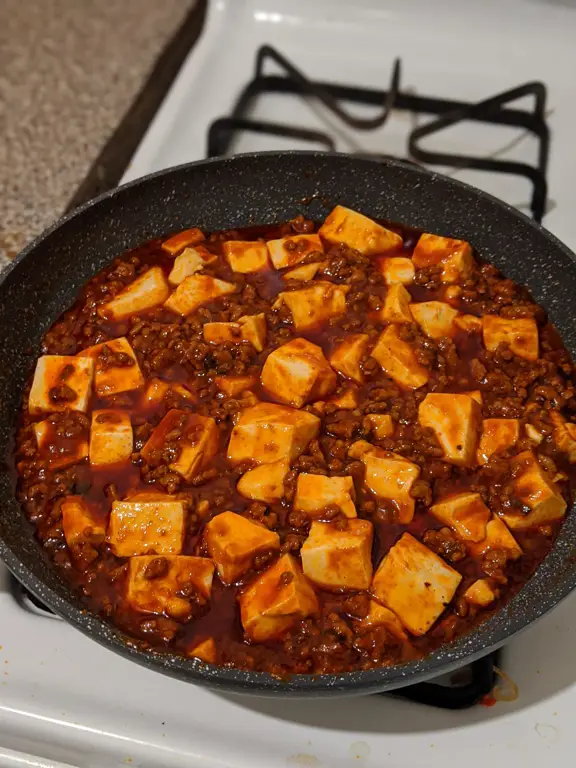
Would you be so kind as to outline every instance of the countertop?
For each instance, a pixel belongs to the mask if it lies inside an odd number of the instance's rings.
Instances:
[[[0,267],[62,213],[110,136],[134,101],[158,58],[195,4],[194,0],[8,0],[0,2]]]

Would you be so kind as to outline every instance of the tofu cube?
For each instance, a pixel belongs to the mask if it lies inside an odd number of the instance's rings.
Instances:
[[[348,388],[338,394],[331,397],[329,402],[341,409],[347,410],[345,409],[353,410],[359,406],[359,394],[357,389],[352,388]]]
[[[234,463],[253,461],[257,463],[269,463],[282,459],[292,462],[304,451],[312,439],[318,435],[321,420],[313,414],[288,407],[269,403],[260,403],[244,411],[232,431],[227,452],[228,460]]]
[[[331,366],[341,375],[359,383],[363,383],[364,377],[360,366],[367,354],[369,343],[369,336],[366,334],[349,334],[343,341],[336,345],[329,355],[328,359]]]
[[[234,292],[236,288],[234,284],[204,274],[193,274],[185,279],[164,302],[164,306],[177,314],[184,316],[189,315],[202,305]]]
[[[195,402],[195,397],[193,393],[184,386],[180,384],[163,380],[158,378],[154,378],[149,380],[148,384],[144,393],[144,404],[149,407],[160,405],[169,392],[180,397],[185,400],[191,402]]]
[[[473,315],[465,314],[459,314],[454,320],[454,324],[458,330],[468,333],[481,333],[483,329],[483,323],[482,318]]]
[[[477,455],[478,464],[483,464],[487,463],[492,455],[510,450],[516,444],[520,437],[520,421],[517,419],[497,419],[484,419],[482,422],[482,430]]]
[[[372,351],[372,355],[381,366],[385,373],[400,386],[407,389],[418,389],[426,384],[430,376],[429,371],[417,361],[416,355],[410,344],[400,338],[396,325],[390,325],[381,334],[376,345]]]
[[[514,495],[524,506],[530,509],[529,514],[513,513],[508,513],[501,515],[507,526],[514,530],[525,530],[536,526],[545,525],[561,520],[565,515],[567,504],[558,487],[546,474],[532,451],[528,450],[517,455],[512,462],[513,467],[517,473],[513,482]]]
[[[380,313],[380,318],[383,322],[402,323],[413,323],[413,318],[412,313],[410,308],[411,304],[411,297],[409,293],[402,284],[395,284],[390,286],[386,295],[384,306]]]
[[[401,455],[374,447],[365,441],[358,441],[349,448],[349,455],[362,461],[365,467],[365,484],[373,494],[380,498],[386,499],[393,502],[398,512],[398,523],[407,524],[413,519],[415,508],[415,502],[410,494],[411,488],[420,475],[420,467],[406,459]]]
[[[476,451],[478,440],[478,434],[481,423],[481,408],[477,402],[469,396],[464,394],[432,393],[427,395],[419,407],[419,421],[422,426],[431,428],[444,452],[444,457],[447,462],[460,466],[473,466],[476,462]]]
[[[213,254],[204,247],[200,246],[197,248],[187,248],[179,255],[175,259],[174,264],[168,278],[169,283],[174,286],[180,285],[186,278],[198,272],[202,271],[204,267],[212,263],[217,260],[217,256]]]
[[[498,595],[488,579],[478,579],[464,592],[464,598],[470,603],[482,607],[487,607],[497,599]]]
[[[217,650],[214,638],[210,637],[193,646],[187,653],[187,657],[196,658],[207,663],[215,664],[217,660]]]
[[[61,469],[79,462],[88,457],[88,441],[85,436],[61,439],[56,432],[56,426],[49,418],[33,425],[39,451],[41,458],[48,462],[49,469]]]
[[[310,286],[296,290],[279,293],[279,298],[291,311],[295,330],[302,331],[320,327],[331,319],[343,315],[346,311],[346,295],[349,291],[351,286],[347,285],[339,285],[324,281],[315,281]]]
[[[256,384],[258,380],[256,376],[248,375],[244,376],[216,376],[214,380],[218,388],[228,396],[228,397],[235,398],[243,392],[252,389]]]
[[[464,492],[446,497],[429,508],[430,513],[438,520],[454,530],[465,541],[479,542],[485,540],[487,533],[487,526],[491,518],[491,513],[479,494],[475,493]]]
[[[109,301],[101,305],[97,309],[98,315],[107,320],[122,321],[140,313],[161,306],[167,300],[170,294],[170,287],[161,267],[157,266],[151,268],[139,276]]]
[[[179,454],[175,460],[170,463],[169,467],[187,480],[191,479],[206,466],[217,453],[219,446],[219,431],[213,418],[177,409],[171,409],[157,426],[141,451],[141,456],[148,461],[153,460],[156,452],[164,449],[167,443],[166,436],[173,435],[175,431],[180,432],[180,436],[170,440],[170,444],[176,444],[179,448]]]
[[[191,599],[181,596],[191,591],[208,601],[211,593],[214,570],[214,564],[207,558],[179,555],[147,555],[131,557],[129,561],[126,594],[126,599],[132,608],[145,613],[164,614],[178,620],[189,620],[192,612]]]
[[[37,415],[46,412],[59,412],[67,410],[73,410],[83,412],[87,411],[92,389],[92,383],[94,375],[94,360],[68,356],[44,355],[38,359],[29,396],[28,406],[30,414]]]
[[[383,627],[396,639],[400,641],[404,641],[408,640],[408,636],[397,616],[390,610],[374,600],[370,600],[368,615],[360,621],[360,626],[364,629],[371,629],[377,627]]]
[[[99,545],[104,542],[106,530],[104,521],[93,511],[85,500],[79,496],[68,496],[61,502],[62,525],[66,542],[70,550],[74,553],[79,553],[86,545]]]
[[[426,335],[434,339],[449,338],[453,337],[456,331],[455,320],[459,313],[448,304],[438,301],[411,303],[410,308],[414,319],[420,326]]]
[[[91,466],[100,466],[125,462],[129,460],[133,450],[133,431],[130,416],[126,411],[118,410],[97,410],[92,413],[92,420],[90,434],[90,446],[89,450],[90,462]]]
[[[322,518],[327,507],[336,505],[347,518],[356,518],[357,514],[354,502],[355,498],[354,482],[352,477],[330,477],[312,474],[300,473],[297,480],[296,491],[294,501],[294,509],[305,512],[311,518]]]
[[[395,428],[392,418],[389,414],[368,414],[365,418],[368,422],[372,431],[373,436],[378,440],[382,440],[393,436]]]
[[[517,560],[522,554],[522,550],[509,530],[499,517],[493,515],[488,523],[486,527],[486,537],[478,542],[468,542],[467,547],[470,554],[475,557],[481,557],[491,550],[497,550],[504,551],[508,559]]]
[[[203,338],[206,343],[220,344],[227,343],[238,343],[242,342],[242,330],[238,322],[208,322],[203,325]]]
[[[265,242],[255,241],[229,241],[223,243],[223,249],[224,255],[231,269],[235,272],[245,274],[260,272],[269,266],[268,250]]]
[[[94,389],[99,398],[103,398],[138,389],[144,385],[144,378],[131,345],[125,337],[115,339],[87,348],[77,355],[81,358],[89,357],[95,362],[94,377]]]
[[[243,340],[251,344],[258,352],[262,352],[266,343],[267,333],[267,326],[264,312],[259,314],[242,316],[237,321],[241,328],[242,336]]]
[[[415,266],[419,269],[442,264],[441,280],[445,283],[457,283],[466,279],[472,272],[474,260],[470,244],[465,241],[443,237],[426,233],[421,235],[415,248],[412,257]]]
[[[544,437],[542,433],[531,423],[525,423],[524,428],[526,437],[535,445],[539,445],[543,441]],[[554,414],[550,414],[552,415],[552,419],[554,422]]]
[[[303,338],[296,338],[279,347],[268,356],[262,369],[261,380],[263,387],[276,399],[299,408],[309,401],[323,398],[332,392],[337,382],[337,377],[325,357],[320,347]]]
[[[420,636],[425,634],[438,619],[452,599],[462,578],[460,574],[409,533],[404,533],[383,559],[376,572],[370,591],[376,599],[396,614],[406,629],[413,635]]]
[[[471,391],[467,391],[459,394],[464,394],[469,396],[470,397],[481,406],[483,405],[483,396],[481,391],[479,390],[475,390]]]
[[[291,555],[287,554],[280,557],[277,562],[264,571],[239,597],[241,620],[246,635],[252,642],[262,642],[280,639],[286,631],[299,621],[319,612],[319,605],[314,590],[303,575],[299,565]]]
[[[269,504],[280,502],[285,495],[284,480],[290,469],[289,461],[283,459],[267,464],[262,464],[247,471],[239,480],[237,484],[237,490],[243,497]]]
[[[324,254],[324,248],[322,242],[317,234],[301,234],[268,241],[266,244],[273,266],[277,269],[287,268],[297,264],[312,253],[320,254]]]
[[[484,315],[483,320],[483,339],[486,349],[493,352],[502,344],[507,344],[514,355],[530,361],[538,360],[539,343],[538,329],[535,320],[531,318],[508,319],[493,315]]]
[[[405,257],[390,257],[379,260],[378,266],[385,282],[388,286],[399,285],[407,285],[413,282],[415,274],[415,269],[413,261],[409,258]]]
[[[553,435],[554,440],[559,450],[567,454],[570,463],[576,463],[576,424],[567,421],[556,411],[552,411],[550,415],[555,428]],[[539,443],[542,439],[542,435],[539,435]],[[533,425],[525,425],[528,432],[528,427]]]
[[[204,241],[205,237],[199,228],[190,228],[174,235],[162,243],[162,249],[167,253],[174,256],[187,246],[194,246]]]
[[[372,577],[371,551],[373,536],[373,526],[368,520],[349,519],[344,529],[338,524],[326,522],[314,521],[311,526],[309,535],[303,545],[301,551],[302,568],[306,577],[314,583],[326,589],[345,590],[366,590],[370,585]]]
[[[216,515],[205,525],[204,536],[208,551],[215,564],[222,582],[228,585],[233,583],[253,566],[253,560],[256,555],[265,551],[280,549],[280,540],[278,534],[257,523],[247,519],[233,512],[227,511]]]
[[[326,262],[322,262],[314,262],[296,267],[288,271],[284,272],[282,276],[285,281],[295,280],[305,282],[312,280],[320,270],[324,268]]]
[[[181,554],[185,532],[185,511],[184,502],[172,498],[168,501],[113,501],[108,528],[107,540],[113,553],[119,557],[130,557],[147,554],[163,555],[168,554]]]
[[[402,248],[403,242],[401,236],[383,227],[364,215],[338,204],[329,215],[319,230],[319,234],[323,239],[332,244],[338,244],[342,243],[366,256],[371,256]]]

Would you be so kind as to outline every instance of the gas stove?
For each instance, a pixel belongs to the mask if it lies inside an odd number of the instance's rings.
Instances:
[[[126,120],[71,203],[76,204],[107,186],[173,165],[219,154],[275,149],[332,149],[420,164],[453,175],[511,203],[543,223],[570,246],[576,249],[576,221],[572,213],[572,187],[576,165],[573,143],[576,3],[529,0],[461,4],[456,0],[356,0],[354,5],[318,0],[213,0],[208,6],[203,30],[149,126],[143,126],[142,104]],[[34,603],[4,571],[0,575],[0,767],[22,765],[54,766],[120,766],[210,768],[285,768],[290,766],[365,767],[460,766],[465,753],[476,765],[489,759],[495,768],[517,761],[534,767],[547,758],[555,765],[568,764],[573,751],[572,722],[576,709],[576,675],[573,662],[573,637],[576,632],[576,596],[569,599],[533,627],[507,645],[497,660],[491,657],[473,667],[471,684],[446,689],[456,705],[471,703],[492,686],[494,663],[519,687],[516,699],[452,712],[386,695],[334,700],[260,699],[221,694],[160,676],[107,651]],[[131,140],[117,142],[127,130],[133,138],[137,113],[144,136],[131,160]],[[411,693],[416,701],[438,704],[438,689],[420,688]],[[183,34],[173,45],[183,49]]]

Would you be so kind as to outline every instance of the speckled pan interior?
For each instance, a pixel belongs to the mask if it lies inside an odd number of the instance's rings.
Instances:
[[[573,357],[576,353],[576,257],[553,236],[511,208],[478,190],[438,175],[393,162],[378,162],[336,154],[293,152],[253,154],[190,164],[152,175],[103,195],[59,222],[22,252],[0,284],[0,447],[6,462],[0,467],[0,555],[17,578],[51,608],[93,639],[137,662],[180,679],[231,691],[264,695],[338,695],[377,692],[418,682],[458,667],[496,647],[556,605],[576,586],[576,515],[570,510],[555,547],[533,577],[506,607],[473,632],[420,661],[396,667],[337,676],[296,676],[284,683],[265,674],[223,669],[166,654],[142,652],[127,644],[121,632],[85,610],[56,573],[36,541],[13,495],[12,431],[22,389],[33,365],[42,334],[72,301],[81,286],[116,255],[151,238],[191,226],[212,230],[283,221],[299,213],[321,220],[337,202],[369,215],[397,221],[425,230],[470,241],[482,257],[496,264],[509,278],[529,286],[536,300],[546,308]]]

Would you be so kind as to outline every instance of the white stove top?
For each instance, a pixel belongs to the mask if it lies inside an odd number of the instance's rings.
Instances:
[[[269,700],[218,694],[150,672],[102,648],[61,621],[24,611],[9,592],[5,573],[0,571],[0,768],[16,766],[106,768],[129,765],[145,768],[321,768],[415,768],[424,764],[446,768],[468,762],[502,768],[513,761],[532,768],[546,760],[556,767],[571,764],[576,743],[573,722],[576,711],[576,595],[506,647],[501,664],[520,688],[517,701],[460,712],[447,712],[384,697],[331,700]],[[530,80],[542,80],[548,87],[549,123],[552,129],[551,160],[548,176],[552,206],[544,224],[574,248],[576,244],[576,218],[573,214],[572,186],[576,173],[573,131],[576,119],[572,74],[576,71],[576,1],[514,0],[463,4],[457,0],[357,0],[352,4],[310,0],[212,0],[204,33],[191,54],[129,168],[125,180],[171,165],[202,158],[206,151],[206,129],[213,119],[228,114],[239,91],[252,75],[255,50],[264,43],[274,46],[313,78],[377,88],[386,87],[394,57],[401,56],[404,67],[403,86],[427,95],[477,101]],[[318,108],[290,97],[266,96],[256,104],[254,116],[318,128],[336,127],[338,149],[404,155],[409,115],[398,113],[377,133],[359,133],[339,127]],[[535,144],[517,131],[466,125],[434,140],[434,148],[483,153],[534,162]],[[464,171],[457,176],[522,207],[529,199],[529,184],[521,179]],[[234,147],[235,151],[303,147],[283,141],[245,135]]]

